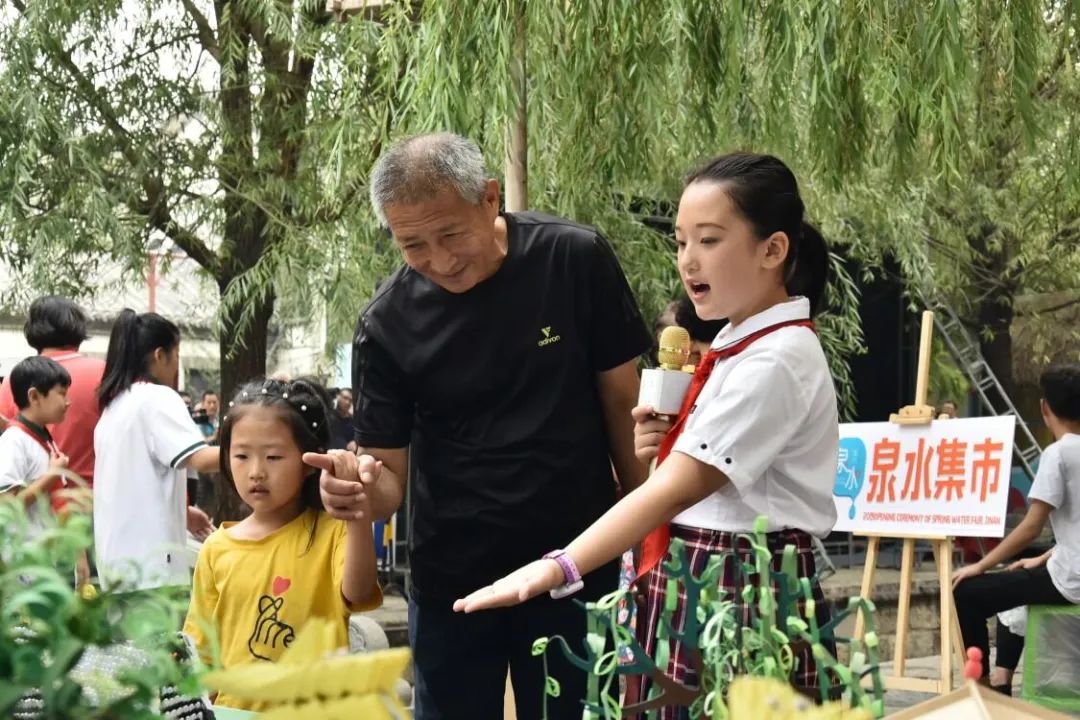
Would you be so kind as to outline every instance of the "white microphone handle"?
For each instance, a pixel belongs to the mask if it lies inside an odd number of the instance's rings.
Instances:
[[[692,377],[690,373],[675,370],[655,369],[645,369],[641,377],[638,405],[647,405],[652,407],[657,415],[677,416],[688,390]]]

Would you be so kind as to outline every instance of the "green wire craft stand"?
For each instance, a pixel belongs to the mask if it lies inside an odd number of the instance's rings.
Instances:
[[[1058,606],[1029,606],[1025,639],[1022,696],[1024,700],[1061,712],[1080,713],[1080,670],[1076,669],[1080,661],[1080,605],[1062,605]]]
[[[850,706],[863,708],[876,718],[884,716],[883,687],[878,658],[878,641],[873,622],[874,603],[861,598],[853,598],[824,625],[817,624],[811,580],[797,578],[795,547],[785,546],[780,573],[772,570],[773,557],[765,538],[765,518],[757,519],[754,533],[742,536],[750,543],[752,562],[740,562],[735,552],[726,551],[711,558],[698,578],[691,573],[683,541],[674,538],[665,567],[669,577],[665,603],[660,620],[656,658],[649,658],[631,631],[617,621],[620,601],[629,597],[629,591],[622,590],[608,594],[595,603],[579,603],[587,615],[587,633],[580,656],[563,637],[539,638],[533,645],[533,655],[542,656],[547,674],[546,650],[555,643],[571,664],[588,674],[587,691],[582,720],[615,720],[643,713],[648,720],[655,720],[660,708],[672,705],[689,707],[690,717],[723,720],[728,716],[725,701],[730,683],[740,675],[771,677],[789,683],[797,648],[808,643],[818,667],[821,701],[839,698]],[[665,673],[669,658],[669,639],[681,642],[701,684],[697,688],[678,683]],[[623,709],[618,701],[619,677],[642,675],[652,680],[647,698]],[[737,563],[738,586],[743,588],[739,598],[719,589],[719,575],[728,559]],[[861,639],[837,636],[836,629],[845,619],[861,611],[867,626]],[[685,588],[687,600],[682,629],[673,626],[679,584]],[[849,662],[843,665],[826,649],[829,643],[849,645]],[[547,696],[559,696],[559,681],[547,675],[543,716],[547,719]],[[629,647],[633,661],[619,664],[619,647]],[[799,614],[798,599],[804,599],[805,617]],[[870,688],[863,688],[868,677]]]

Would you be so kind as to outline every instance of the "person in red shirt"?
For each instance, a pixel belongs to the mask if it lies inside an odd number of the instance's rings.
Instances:
[[[94,432],[100,413],[96,393],[101,380],[105,364],[103,360],[87,357],[79,352],[80,345],[88,338],[86,314],[74,301],[60,296],[44,296],[32,301],[24,328],[24,335],[29,345],[41,355],[57,361],[71,375],[71,385],[68,392],[70,407],[63,421],[49,428],[56,445],[69,457],[69,469],[81,476],[92,488],[95,457],[93,441]],[[0,386],[0,415],[7,424],[18,412],[12,393],[9,375]],[[67,500],[55,493],[52,498],[53,509],[58,512],[64,509]]]

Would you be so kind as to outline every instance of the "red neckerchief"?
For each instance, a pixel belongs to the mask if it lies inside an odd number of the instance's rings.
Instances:
[[[59,451],[47,429],[29,421],[20,413],[11,421],[11,425],[17,427],[37,442],[51,457],[54,452],[58,453]]]
[[[678,418],[665,437],[660,446],[657,458],[657,467],[668,457],[684,428],[689,415],[695,404],[700,393],[718,362],[738,355],[759,339],[786,327],[796,326],[807,327],[816,333],[816,328],[810,319],[780,322],[762,329],[749,335],[730,346],[709,351],[697,367],[679,412]],[[642,548],[642,556],[638,571],[638,577],[642,577],[659,564],[667,552],[670,540],[670,528],[666,523],[653,531],[645,538]]]

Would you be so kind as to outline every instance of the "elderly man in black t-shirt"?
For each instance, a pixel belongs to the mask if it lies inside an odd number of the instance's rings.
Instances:
[[[543,664],[529,652],[536,637],[560,634],[573,642],[585,638],[585,613],[569,599],[538,598],[521,606],[472,615],[454,614],[452,601],[569,542],[614,503],[618,483],[628,492],[647,474],[634,456],[632,410],[638,396],[637,358],[652,342],[610,245],[594,229],[539,213],[499,213],[499,183],[486,175],[481,152],[473,142],[449,133],[408,138],[384,153],[373,170],[370,183],[374,212],[389,228],[405,262],[360,313],[353,350],[354,419],[363,483],[323,473],[322,498],[332,516],[354,518],[361,487],[369,494],[375,515],[385,517],[397,510],[404,496],[408,453],[414,468],[409,625],[416,672],[416,717],[420,720],[501,717],[505,677],[509,666],[520,719],[538,718],[543,704]],[[550,718],[580,717],[586,678],[554,652],[549,655],[550,672],[562,683],[561,697],[547,699]],[[577,598],[591,601],[617,588],[616,564],[590,574]]]

